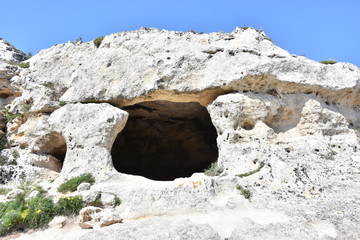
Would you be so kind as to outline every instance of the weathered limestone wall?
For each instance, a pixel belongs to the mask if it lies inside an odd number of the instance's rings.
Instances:
[[[2,127],[6,131],[7,149],[1,150],[0,157],[6,158],[4,175],[11,180],[12,172],[19,170],[25,177],[49,184],[53,195],[57,196],[56,187],[67,178],[89,172],[96,177],[97,182],[90,190],[75,193],[87,198],[107,194],[121,196],[122,204],[115,209],[128,222],[147,217],[156,219],[143,222],[155,227],[159,218],[191,219],[198,224],[205,223],[211,225],[206,227],[217,239],[217,232],[223,238],[236,239],[245,233],[253,239],[255,233],[269,232],[277,239],[287,236],[300,239],[360,239],[358,202],[360,185],[360,71],[357,66],[347,63],[324,65],[300,56],[293,55],[274,45],[263,31],[237,28],[231,33],[198,34],[149,29],[113,34],[105,37],[98,49],[93,43],[71,42],[44,50],[29,60],[30,68],[24,70],[0,60],[0,104],[9,103],[9,115],[20,114],[13,120],[4,120]],[[194,137],[188,131],[198,131],[210,121],[216,130],[217,159],[218,171],[211,177],[201,173],[171,181],[157,181],[116,171],[111,153],[115,139],[119,136],[118,146],[124,146],[123,141],[136,141],[130,152],[150,153],[172,137],[179,140],[179,147],[188,144],[190,149],[204,149],[199,137]],[[187,128],[186,121],[195,122],[196,110],[206,108],[211,118],[206,122],[198,121],[200,127],[193,125]],[[165,112],[152,115],[154,106],[145,104],[164,101],[174,102]],[[148,138],[155,130],[159,139],[164,131],[169,134],[165,140],[151,142]],[[146,140],[145,145],[135,136],[121,139],[122,133],[131,134],[132,130]],[[141,105],[151,110],[143,116],[144,112],[133,110]],[[116,154],[116,161],[121,161],[126,153]],[[43,179],[58,177],[52,185]],[[127,122],[129,114],[135,116],[137,121]],[[109,235],[118,233],[118,229],[109,228]],[[186,223],[174,222],[175,228]],[[134,165],[131,155],[127,164]],[[95,236],[102,236],[100,231],[94,231]],[[178,108],[187,104],[196,107]],[[210,152],[205,148],[204,155]],[[243,194],[246,189],[250,195]],[[158,121],[167,123],[162,126]]]

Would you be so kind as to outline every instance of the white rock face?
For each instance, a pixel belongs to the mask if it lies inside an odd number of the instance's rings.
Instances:
[[[3,39],[0,38],[0,62],[14,63],[18,63],[24,60],[25,58],[25,54]]]
[[[29,60],[31,72],[26,75],[26,87],[21,98],[16,99],[15,105],[20,105],[27,100],[33,103],[33,110],[49,112],[59,107],[59,101],[72,102],[94,102],[105,101],[120,105],[126,105],[149,99],[154,100],[159,99],[185,102],[198,101],[204,105],[208,104],[221,93],[234,92],[241,90],[263,92],[276,90],[281,93],[311,93],[326,97],[329,101],[360,104],[357,94],[359,87],[360,70],[356,66],[346,63],[339,63],[332,65],[324,65],[299,56],[292,55],[273,44],[265,34],[250,28],[246,30],[236,28],[232,33],[194,34],[152,29],[141,29],[137,31],[119,33],[106,36],[99,48],[95,47],[93,43],[74,43],[60,44],[49,49],[44,50]]]
[[[0,73],[13,85],[22,90],[22,95],[14,99],[8,107],[10,112],[23,115],[6,124],[6,136],[10,143],[10,148],[2,151],[0,155],[9,157],[12,153],[19,152],[14,158],[19,166],[28,169],[23,175],[34,176],[41,170],[44,175],[60,171],[59,177],[53,184],[53,194],[57,196],[56,187],[66,179],[88,172],[95,176],[96,182],[90,189],[78,192],[88,204],[101,197],[113,214],[124,220],[124,224],[116,224],[105,229],[89,230],[82,239],[111,239],[115,238],[132,239],[260,239],[268,238],[281,239],[359,239],[360,157],[360,69],[349,63],[325,65],[289,53],[273,44],[263,32],[252,29],[236,29],[230,33],[193,34],[151,29],[143,29],[106,36],[98,49],[92,42],[61,44],[42,51],[30,59],[30,69],[20,70],[0,66]],[[157,170],[165,172],[166,168],[151,162],[139,161],[136,154],[145,151],[155,159],[154,140],[145,139],[148,135],[159,136],[163,120],[170,126],[164,142],[171,141],[182,134],[181,142],[175,142],[173,146],[186,146],[191,150],[203,138],[183,134],[187,132],[207,132],[199,118],[208,120],[215,127],[213,143],[206,136],[204,141],[217,146],[218,156],[200,147],[202,153],[214,158],[209,163],[216,162],[219,168],[225,170],[210,177],[203,174],[204,169],[191,170],[192,177],[177,178],[173,181],[155,181],[139,176],[128,174],[133,166],[145,164],[138,169],[149,172]],[[113,161],[112,148],[133,141],[124,134],[139,134],[133,156],[123,152],[117,156],[118,162]],[[165,162],[183,168],[185,164],[170,154]],[[183,110],[181,105],[166,105],[165,101],[198,104]],[[190,121],[196,130],[182,131]],[[122,203],[114,207],[114,196],[118,196]],[[174,148],[175,154],[182,156],[183,150]],[[157,105],[161,105],[169,112],[160,112]],[[181,117],[175,117],[178,111],[183,111]],[[140,103],[153,100],[153,105]],[[125,129],[135,119],[132,128]],[[206,116],[197,114],[203,110]]]
[[[128,114],[126,112],[105,103],[101,104],[67,104],[50,115],[49,122],[53,130],[62,134],[66,140],[67,150],[61,175],[69,177],[76,176],[80,173],[84,173],[88,172],[100,177],[105,178],[111,173],[112,167],[112,163],[110,153],[111,148],[116,136],[122,129],[126,122]]]
[[[89,190],[91,186],[91,184],[86,182],[83,182],[85,183],[81,183],[77,188],[77,191],[82,191]]]

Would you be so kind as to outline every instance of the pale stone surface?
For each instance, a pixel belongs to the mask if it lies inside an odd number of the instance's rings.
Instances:
[[[122,224],[117,224],[101,229],[97,229],[89,232],[80,237],[79,240],[92,239],[97,239],[101,240],[110,239],[116,239],[120,237],[125,240],[130,239],[138,240],[142,239],[157,240],[164,239],[193,240],[221,240],[220,236],[207,224],[196,224],[187,220],[175,221],[156,220],[148,219],[146,220],[140,220]]]
[[[96,191],[92,189],[89,190],[81,191],[78,193],[74,193],[74,195],[76,195],[80,194],[81,197],[82,195],[83,202],[87,204],[92,203],[99,199],[100,197],[100,192],[98,191]]]
[[[100,199],[102,204],[105,206],[114,206],[115,204],[115,195],[106,193],[101,193],[101,199]]]
[[[360,72],[359,68],[349,63],[321,64],[287,52],[274,45],[263,32],[252,29],[236,29],[230,33],[194,34],[151,29],[107,35],[98,49],[90,42],[61,44],[42,51],[30,60],[30,69],[19,69],[0,62],[0,75],[5,77],[2,105],[11,102],[8,106],[11,113],[20,113],[24,115],[6,124],[10,148],[1,151],[0,155],[16,161],[17,166],[1,166],[0,180],[13,178],[13,168],[25,169],[22,173],[28,178],[42,180],[54,173],[59,175],[52,185],[51,194],[58,197],[57,187],[66,179],[88,172],[95,176],[97,182],[88,190],[76,192],[71,195],[81,195],[86,203],[90,203],[102,196],[102,201],[108,198],[110,214],[102,217],[103,223],[98,218],[95,226],[106,225],[124,218],[124,224],[115,224],[104,229],[87,230],[82,239],[108,239],[121,237],[127,239],[247,239],[273,238],[278,239],[359,239],[360,157]],[[114,169],[111,152],[115,138],[122,130],[128,118],[125,106],[140,112],[157,111],[154,104],[131,105],[136,103],[154,101],[194,102],[206,107],[216,131],[219,154],[216,162],[224,171],[217,176],[209,177],[197,172],[188,178],[178,178],[173,181],[157,181],[118,172]],[[120,206],[113,207],[113,196],[119,196],[123,202]],[[250,190],[250,198],[246,199],[237,188]],[[22,95],[12,101],[7,92],[16,97],[17,89],[22,90]],[[157,115],[173,124],[177,117],[162,117],[161,113]],[[183,121],[197,120],[184,113]],[[145,143],[139,147],[152,151],[151,145]],[[94,225],[83,221],[83,227],[88,228]],[[184,139],[185,143],[192,147],[191,139]],[[137,121],[143,120],[140,113]]]
[[[111,171],[112,165],[110,153],[111,148],[116,136],[123,128],[127,119],[127,113],[106,103],[98,104],[82,104],[68,104],[51,114],[49,122],[54,131],[60,132],[66,141],[67,147],[67,151],[62,170],[62,175],[69,178],[74,177],[87,172],[95,175],[100,178],[106,178]]]
[[[18,195],[23,194],[24,194],[24,191],[20,189],[15,189],[11,191],[6,194],[6,199],[11,200],[15,199]]]
[[[77,187],[77,191],[85,191],[90,189],[91,185],[90,183],[84,182],[82,183]]]
[[[89,229],[102,227],[106,227],[116,223],[121,223],[123,219],[118,216],[118,214],[113,212],[114,211],[103,209],[98,207],[94,207],[90,206],[91,207],[86,207],[80,210],[79,216],[80,220],[79,225],[84,229]]]
[[[31,64],[30,71],[27,75],[26,86],[22,96],[13,103],[20,106],[25,100],[32,99],[33,109],[49,112],[59,107],[60,101],[69,102],[93,102],[106,101],[121,105],[139,102],[148,99],[155,100],[160,99],[186,102],[198,101],[204,105],[209,104],[219,94],[244,90],[262,92],[277,90],[282,93],[294,93],[298,92],[316,94],[327,98],[332,102],[352,103],[360,105],[357,95],[359,84],[360,70],[354,65],[347,63],[338,63],[331,66],[315,62],[304,57],[292,55],[272,43],[264,33],[251,28],[244,30],[237,27],[232,33],[195,34],[153,29],[141,29],[136,31],[113,34],[105,37],[100,47],[96,48],[92,42],[79,44],[75,43],[60,44],[49,49],[43,50],[29,60]],[[210,49],[223,49],[214,51]]]
[[[66,223],[67,220],[66,217],[62,216],[55,216],[49,223],[49,227],[56,228],[63,228]]]
[[[31,198],[39,196],[40,192],[36,190],[32,191],[29,195],[29,198]]]
[[[319,238],[319,236],[315,230],[311,225],[300,225],[295,223],[283,224],[283,223],[263,225],[258,224],[248,219],[244,219],[239,227],[232,233],[230,238],[227,239],[232,240],[261,240],[265,239],[270,240],[291,240],[314,239],[328,239],[326,238]]]

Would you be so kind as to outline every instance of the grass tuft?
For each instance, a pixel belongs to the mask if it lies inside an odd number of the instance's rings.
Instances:
[[[99,37],[93,40],[94,45],[95,45],[98,49],[101,44],[104,38],[104,36],[100,36],[102,37]]]
[[[56,211],[57,215],[77,215],[79,212],[83,207],[83,203],[82,198],[81,196],[77,196],[69,197],[62,196],[62,198],[60,198],[57,204]]]
[[[47,227],[48,223],[57,215],[73,215],[78,214],[80,210],[83,206],[83,202],[80,196],[67,197],[63,196],[55,205],[52,199],[42,195],[32,198],[29,200],[25,200],[25,195],[18,195],[15,200],[2,203],[0,203],[0,236],[3,236],[17,230],[28,228],[35,229]]]
[[[23,63],[19,63],[18,66],[21,68],[29,68],[30,67],[30,63],[28,62],[21,62]]]
[[[60,186],[58,189],[59,192],[65,192],[69,191],[72,192],[77,190],[77,188],[81,183],[86,182],[93,184],[95,181],[94,177],[89,173],[85,173],[77,177],[75,177],[67,181],[60,185]]]
[[[323,60],[325,61],[320,61],[320,63],[325,64],[334,64],[338,62],[335,60]]]

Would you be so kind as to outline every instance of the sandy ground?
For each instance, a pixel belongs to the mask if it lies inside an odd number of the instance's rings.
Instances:
[[[86,230],[82,229],[81,228],[78,224],[74,218],[68,220],[67,224],[62,228],[50,228],[43,230],[30,230],[26,232],[22,233],[15,233],[5,237],[1,239],[6,240],[11,240],[15,239],[20,240],[59,240],[72,239],[76,239],[76,236],[80,236],[84,234]]]
[[[188,219],[195,223],[203,224],[207,223],[224,238],[226,238],[230,236],[233,230],[239,226],[244,218],[248,218],[260,224],[266,224],[278,222],[285,222],[289,220],[289,217],[282,213],[277,211],[265,209],[254,209],[248,206],[238,206],[237,208],[218,211],[214,211],[206,213],[192,213],[186,212],[173,215],[169,215],[155,216],[150,218],[156,219],[157,218],[173,220]],[[70,219],[63,228],[55,228],[55,227],[37,231],[31,230],[25,233],[16,233],[2,239],[9,240],[15,239],[22,240],[51,240],[76,239],[90,230],[81,229],[75,219]],[[129,221],[124,220],[124,224]]]

